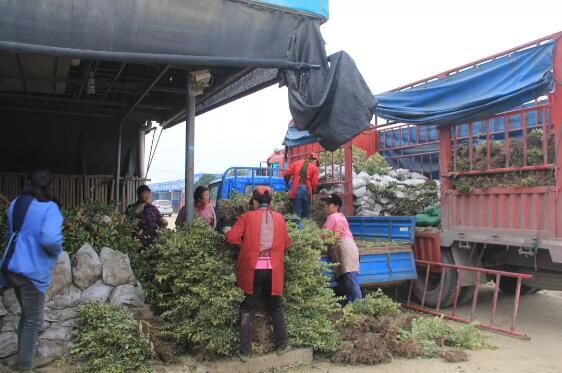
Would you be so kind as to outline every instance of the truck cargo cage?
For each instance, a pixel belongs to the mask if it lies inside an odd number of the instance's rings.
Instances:
[[[522,281],[532,279],[533,275],[473,267],[420,260],[415,260],[418,268],[425,268],[425,276],[422,297],[420,304],[416,304],[412,301],[413,289],[415,279],[410,281],[409,291],[406,304],[401,305],[405,308],[464,323],[476,323],[475,315],[477,306],[479,293],[479,286],[482,276],[493,276],[495,284],[490,317],[488,323],[478,323],[476,324],[479,328],[523,339],[530,339],[527,335],[516,330],[516,325],[519,309]],[[500,287],[500,282],[505,278],[516,279],[516,287],[511,322],[509,327],[496,325],[496,315],[498,299]],[[476,276],[475,284],[478,285],[462,289],[472,291],[472,302],[469,316],[460,315],[457,311],[461,301],[461,287],[462,277],[472,273]],[[441,308],[443,294],[444,276],[453,271],[458,271],[458,273],[454,295],[452,309],[444,312]],[[440,283],[437,301],[434,309],[426,305],[426,297],[428,289],[429,277],[432,268],[441,268],[440,275]]]
[[[519,171],[529,171],[552,170],[554,161],[554,134],[550,118],[550,103],[543,101],[525,105],[519,109],[509,111],[478,121],[455,125],[451,127],[452,167],[448,176],[473,175]]]
[[[422,174],[431,180],[439,178],[439,134],[436,126],[418,126],[406,124],[397,124],[389,128],[380,128],[378,135],[379,141],[377,150],[388,162],[391,167],[396,168],[405,168],[418,173]],[[379,119],[375,116],[375,121],[378,125]]]

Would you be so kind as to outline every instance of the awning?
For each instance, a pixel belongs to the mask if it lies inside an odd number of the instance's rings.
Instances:
[[[287,52],[298,28],[307,23],[318,24],[326,20],[320,16],[288,7],[300,3],[276,5],[230,0],[176,0],[154,1],[66,0],[56,1],[23,0],[12,2],[0,2],[0,90],[0,106],[6,110],[37,111],[48,113],[101,116],[119,119],[142,96],[143,106],[134,107],[130,117],[140,120],[153,120],[171,125],[184,121],[187,70],[209,69],[212,75],[211,85],[197,100],[197,114],[202,113],[279,82],[278,69],[314,68],[313,64],[303,60],[287,59]]]
[[[420,125],[438,125],[462,123],[487,117],[516,107],[540,97],[553,89],[553,52],[556,42],[550,41],[541,45],[522,50],[446,77],[432,81],[421,86],[400,91],[384,93],[376,96],[378,101],[375,114],[388,120]]]

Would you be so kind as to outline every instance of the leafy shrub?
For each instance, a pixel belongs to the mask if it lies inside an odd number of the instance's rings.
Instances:
[[[486,341],[486,336],[479,328],[472,324],[462,325],[458,330],[453,331],[452,333],[446,341],[447,345],[469,350],[476,350],[490,347]]]
[[[168,324],[167,333],[183,347],[190,347],[208,355],[231,355],[236,351],[238,339],[239,306],[244,296],[242,291],[235,286],[235,258],[233,250],[227,245],[223,237],[203,221],[197,219],[192,223],[187,225],[178,232],[172,233],[155,245],[158,258],[155,273],[156,298],[155,304],[162,317]]]
[[[251,197],[237,192],[233,192],[229,199],[223,199],[218,202],[219,206],[219,212],[218,221],[220,227],[232,226],[236,222],[237,218],[245,212],[248,211],[249,203]]]
[[[333,290],[328,287],[329,279],[326,274],[329,270],[329,265],[320,261],[320,254],[325,251],[325,242],[333,242],[333,237],[318,228],[313,221],[303,221],[303,228],[300,232],[295,225],[290,225],[289,230],[292,241],[292,245],[286,256],[285,267],[285,286],[284,301],[289,335],[293,346],[311,347],[318,351],[334,351],[339,343],[338,333],[334,324],[330,320],[330,316],[341,309]]]
[[[498,173],[487,175],[463,175],[453,179],[453,187],[462,193],[469,193],[476,189],[485,189],[493,187],[530,187],[554,184],[554,176],[552,171],[514,171],[507,173]],[[530,131],[527,137],[527,166],[544,164],[543,130],[538,128]],[[507,166],[506,158],[505,141],[491,141],[490,146],[490,169],[503,168]],[[524,158],[524,143],[522,139],[510,138],[509,165],[513,167],[521,167],[525,165]],[[472,170],[488,170],[488,145],[484,142],[473,146],[473,159]],[[470,151],[467,143],[456,147],[456,172],[465,172],[470,170]],[[555,136],[551,132],[547,137],[547,163],[553,163],[555,156]]]
[[[118,307],[98,302],[83,305],[78,308],[79,325],[73,332],[76,344],[71,352],[78,366],[78,371],[85,373],[118,373],[148,371],[149,355],[149,338],[140,332],[139,324],[130,314]]]
[[[385,158],[378,153],[372,155],[359,162],[354,162],[354,166],[357,172],[361,172],[363,171],[371,175],[376,175],[374,174],[382,175],[387,174],[389,169],[389,165]]]
[[[321,227],[325,222],[327,218],[326,203],[321,200],[313,200],[311,204],[311,211],[312,219],[317,225]]]
[[[444,322],[443,318],[435,317],[421,317],[413,320],[411,324],[411,330],[402,335],[406,335],[411,339],[419,341],[423,348],[423,357],[430,358],[440,356],[440,350],[444,345],[473,350],[492,347],[486,343],[487,338],[484,333],[474,325],[464,325],[456,330],[451,327]]]
[[[239,305],[243,298],[243,292],[235,286],[235,252],[225,243],[224,238],[200,221],[196,221],[179,232],[174,233],[156,245],[159,255],[155,276],[158,292],[155,304],[163,319],[169,323],[168,333],[181,344],[208,355],[232,355],[238,347]],[[313,222],[305,221],[302,232],[290,223],[290,234],[294,242],[286,257],[285,287],[284,300],[289,335],[293,346],[308,346],[321,351],[333,351],[339,342],[336,330],[329,316],[340,309],[333,291],[327,287],[328,280],[326,276],[327,266],[320,261],[320,255],[325,246],[325,240],[332,240],[331,236],[317,227]]]
[[[412,336],[421,340],[425,340],[440,341],[442,345],[446,339],[452,334],[453,330],[451,327],[444,322],[443,318],[437,317],[421,317],[413,320],[411,326],[411,330]]]
[[[74,208],[70,209],[65,212],[64,242],[64,248],[71,256],[86,242],[90,243],[94,249],[98,252],[104,247],[108,247],[127,254],[137,251],[140,245],[139,241],[133,237],[133,232],[136,231],[136,222],[129,220],[124,213],[120,213],[113,205],[94,203],[96,204],[84,204]]]
[[[369,315],[378,318],[385,316],[397,316],[400,312],[400,304],[394,301],[383,293],[380,288],[376,292],[367,294],[364,298],[354,301],[352,305],[354,313]]]

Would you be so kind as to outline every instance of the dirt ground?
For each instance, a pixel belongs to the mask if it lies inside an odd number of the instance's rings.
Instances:
[[[490,334],[490,342],[498,348],[494,350],[469,351],[469,361],[461,363],[445,363],[442,359],[420,360],[397,360],[389,364],[370,367],[351,367],[337,366],[330,363],[318,363],[310,367],[297,370],[301,373],[359,373],[363,372],[392,373],[404,372],[461,373],[491,372],[498,373],[558,373],[562,371],[562,292],[548,291],[542,291],[538,293],[522,297],[520,308],[520,315],[516,326],[518,330],[526,333],[531,339],[527,340],[520,340],[495,334]],[[477,313],[478,321],[487,321],[490,315],[493,292],[491,288],[482,288]],[[511,317],[513,298],[502,296],[498,304],[497,325],[509,325]],[[469,312],[469,307],[463,307],[462,312]]]

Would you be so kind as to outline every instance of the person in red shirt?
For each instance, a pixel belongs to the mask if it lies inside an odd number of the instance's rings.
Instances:
[[[291,164],[291,165],[285,172],[285,176],[284,176],[286,184],[293,178],[292,188],[288,198],[294,201],[295,214],[300,218],[310,218],[311,214],[311,210],[310,208],[312,196],[317,191],[318,185],[320,160],[318,154],[311,152],[305,160],[299,160]]]
[[[288,234],[285,220],[283,215],[271,210],[272,192],[268,187],[259,186],[253,191],[252,202],[255,210],[243,213],[231,229],[226,231],[226,239],[230,244],[241,246],[237,261],[237,285],[245,292],[245,298],[241,305],[241,316],[239,358],[243,361],[248,361],[252,351],[252,340],[254,332],[254,322],[256,309],[262,295],[266,298],[267,307],[271,315],[275,339],[275,350],[280,354],[286,352],[289,348],[282,298],[284,279],[284,256],[291,244],[291,240]]]

